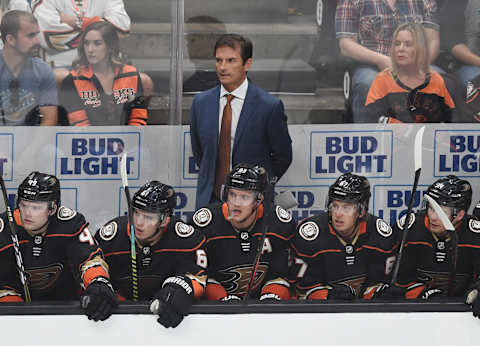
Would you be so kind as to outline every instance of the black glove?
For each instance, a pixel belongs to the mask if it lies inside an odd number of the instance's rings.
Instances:
[[[167,278],[164,282],[161,289],[157,293],[154,298],[155,298],[150,307],[151,312],[159,316],[157,320],[162,325],[167,328],[171,327],[174,328],[180,324],[184,317],[188,314],[193,303],[194,291],[192,282],[189,278],[181,276]]]
[[[406,290],[404,288],[393,285],[385,284],[381,286],[380,286],[374,294],[372,298],[377,299],[387,299],[391,300],[400,299],[405,299],[405,294]]]
[[[479,290],[478,288],[474,288],[469,291],[468,292],[466,296],[466,304],[470,305],[473,313],[474,317],[480,318],[480,300],[478,296],[479,294]]]
[[[259,299],[261,303],[275,303],[281,301],[281,299],[277,294],[271,293],[264,293],[266,294],[262,294]]]
[[[429,289],[425,289],[421,294],[419,298],[420,298],[423,300],[435,300],[439,298],[441,298],[445,296],[444,291],[441,289],[435,288],[431,288]]]
[[[88,318],[88,319],[96,321],[102,321],[111,316],[113,309],[117,307],[118,303],[116,295],[110,282],[105,277],[97,277],[91,281],[91,282],[80,298],[81,306]]]
[[[329,284],[329,290],[327,298],[329,301],[330,299],[337,300],[351,300],[355,299],[356,295],[355,291],[351,286],[343,284]]]

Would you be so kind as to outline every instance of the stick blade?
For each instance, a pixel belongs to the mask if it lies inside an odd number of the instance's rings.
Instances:
[[[426,194],[423,196],[432,207],[440,219],[447,231],[452,232],[450,231],[455,231],[455,228],[443,210],[433,198]]]
[[[422,148],[423,134],[426,126],[422,126],[417,132],[415,137],[414,146],[414,157],[415,171],[418,171],[422,166]]]
[[[127,154],[125,150],[121,155],[120,160],[120,167],[122,182],[123,187],[127,187],[128,185],[127,166]]]

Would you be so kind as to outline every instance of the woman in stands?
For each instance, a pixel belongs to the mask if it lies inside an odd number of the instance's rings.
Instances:
[[[151,79],[142,78],[140,74],[134,66],[124,64],[120,58],[118,34],[114,26],[107,22],[101,21],[92,24],[86,28],[82,36],[78,50],[79,57],[72,63],[72,70],[62,82],[60,90],[60,101],[67,111],[70,125],[77,126],[102,125],[146,125],[148,116],[142,79],[151,85]]]
[[[372,83],[366,101],[366,112],[370,122],[393,123],[401,123],[450,122],[455,105],[442,77],[439,73],[429,70],[429,53],[425,31],[421,25],[414,23],[407,23],[399,26],[395,32],[390,53],[393,66],[379,73]]]

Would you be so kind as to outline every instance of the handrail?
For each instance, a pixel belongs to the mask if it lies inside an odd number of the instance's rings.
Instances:
[[[385,300],[354,302],[324,301],[287,301],[276,303],[261,303],[256,301],[224,303],[220,302],[202,302],[193,305],[191,314],[225,314],[278,313],[387,313],[438,312],[465,312],[471,309],[460,300],[447,299],[432,302],[416,301],[389,301]],[[0,315],[82,315],[83,313],[78,302],[48,302],[16,303],[0,303]],[[148,302],[122,302],[116,310],[114,314],[150,314]]]

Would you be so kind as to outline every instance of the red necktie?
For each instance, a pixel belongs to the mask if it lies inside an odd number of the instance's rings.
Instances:
[[[231,135],[232,113],[231,102],[234,97],[235,96],[231,94],[227,94],[227,102],[224,108],[222,118],[218,149],[216,169],[215,184],[215,196],[220,199],[220,193],[221,187],[225,182],[226,177],[230,170],[231,141]]]

